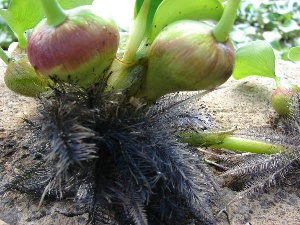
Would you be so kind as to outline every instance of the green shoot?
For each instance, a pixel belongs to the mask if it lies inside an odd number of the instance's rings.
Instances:
[[[47,24],[53,26],[57,26],[65,21],[67,17],[66,13],[64,11],[59,4],[57,0],[40,0],[41,3],[47,19]]]
[[[226,41],[233,26],[240,3],[240,0],[228,0],[224,10],[224,12],[221,18],[214,28],[213,30],[213,34],[217,41],[222,43]]]
[[[150,7],[150,0],[145,0],[139,11],[139,12],[134,20],[134,23],[130,32],[130,33],[125,49],[124,55],[122,59],[125,62],[135,62],[136,60],[136,53],[141,43],[145,36],[146,31],[147,19],[148,14]]]
[[[224,131],[210,132],[204,132],[186,131],[179,134],[183,142],[188,143],[193,146],[198,147],[207,147],[222,148],[239,151],[245,152],[249,152],[259,154],[272,154],[279,153],[287,150],[284,146],[267,142],[238,137],[231,135],[232,131],[228,131],[222,132]]]

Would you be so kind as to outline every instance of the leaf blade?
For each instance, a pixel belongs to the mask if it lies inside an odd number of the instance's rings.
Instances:
[[[300,61],[300,46],[296,46],[296,47],[291,48],[288,53],[288,56],[290,60],[295,61]]]
[[[94,0],[58,0],[60,5],[61,5],[62,8],[66,10],[74,8],[79,6],[86,5],[90,5],[92,4]]]
[[[232,76],[236,79],[240,79],[248,76],[255,75],[276,79],[275,68],[275,55],[273,50],[269,43],[262,41],[254,41],[249,43],[248,43],[241,47],[236,51],[236,61],[234,70]]]

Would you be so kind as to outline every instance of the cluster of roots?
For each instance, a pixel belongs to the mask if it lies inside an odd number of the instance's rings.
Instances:
[[[21,172],[0,186],[0,194],[15,190],[40,198],[40,207],[44,207],[43,200],[52,201],[73,199],[74,206],[79,205],[83,212],[88,214],[88,224],[113,224],[123,225],[131,224],[141,225],[211,224],[217,224],[215,216],[222,206],[215,177],[207,168],[202,155],[186,144],[181,143],[177,134],[185,130],[200,130],[211,129],[216,127],[207,113],[201,109],[196,109],[192,100],[199,100],[197,94],[175,94],[164,97],[151,106],[142,104],[136,99],[127,100],[126,91],[118,91],[104,92],[105,86],[100,82],[86,91],[71,85],[54,85],[52,89],[39,99],[39,121],[29,121],[29,129],[32,141],[26,152],[32,160],[22,167],[22,156],[19,161]],[[221,175],[228,186],[241,192],[231,202],[272,184],[277,184],[284,180],[289,183],[299,184],[300,158],[300,97],[295,95],[292,115],[275,118],[273,128],[267,135],[272,141],[286,146],[287,151],[271,155],[249,154],[234,154],[228,157],[221,154],[213,159],[218,161],[228,169]],[[258,130],[251,132],[247,130],[246,135],[255,140],[264,137],[265,130]]]
[[[42,119],[33,122],[29,127],[35,135],[36,140],[27,151],[35,156],[23,172],[12,179],[1,187],[2,194],[8,191],[16,190],[41,197],[40,207],[43,207],[43,200],[52,201],[74,198],[74,204],[80,203],[89,216],[88,224],[173,224],[216,224],[215,219],[211,209],[216,202],[217,196],[213,179],[203,163],[201,157],[192,150],[188,145],[181,143],[176,136],[176,132],[180,129],[192,128],[205,129],[210,123],[210,118],[197,113],[180,104],[185,100],[178,97],[168,97],[162,100],[155,105],[136,108],[129,103],[124,91],[103,92],[103,88],[100,84],[88,90],[84,90],[65,85],[59,85],[52,87],[52,91],[41,97],[39,111]]]

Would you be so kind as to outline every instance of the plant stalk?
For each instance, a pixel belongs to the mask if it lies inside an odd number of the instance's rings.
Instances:
[[[272,154],[279,153],[283,151],[286,151],[286,147],[282,145],[261,141],[238,137],[231,135],[232,132],[222,132],[224,131],[216,132],[202,132],[189,131],[185,132],[182,132],[179,134],[183,142],[188,143],[195,147],[207,147],[222,148],[239,151],[245,152],[249,152],[259,154]]]
[[[45,14],[47,19],[47,24],[51,26],[57,26],[62,23],[66,20],[67,16],[65,12],[59,4],[57,0],[40,0]]]
[[[213,30],[213,34],[217,41],[222,43],[226,41],[233,26],[234,22],[236,18],[237,11],[239,7],[241,0],[228,0],[224,10],[223,14],[221,18],[214,28]]]
[[[19,47],[23,49],[26,49],[27,45],[27,38],[24,32],[23,35],[18,35],[18,37]]]
[[[0,50],[0,58],[6,63],[4,64],[8,64],[9,60],[9,58],[6,53],[1,47]]]
[[[144,38],[145,37],[148,13],[150,8],[150,0],[145,0],[138,14],[134,20],[134,22],[129,35],[125,49],[124,55],[122,59],[122,61],[127,62],[134,62],[138,59],[136,59],[136,54],[139,47]]]
[[[277,89],[280,85],[281,87],[281,81],[280,83],[281,79],[279,77],[275,76],[274,81],[275,79],[275,81]]]
[[[272,154],[279,153],[283,151],[286,151],[286,148],[284,146],[267,142],[260,141],[249,139],[232,136],[226,136],[221,143],[213,145],[210,146],[212,147],[219,148],[223,148],[232,150],[248,152],[259,154]]]

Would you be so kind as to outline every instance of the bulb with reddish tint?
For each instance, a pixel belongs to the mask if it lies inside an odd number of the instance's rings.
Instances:
[[[65,11],[66,15],[66,19],[61,23],[55,26],[48,25],[46,18],[38,24],[29,37],[28,41],[27,50],[29,61],[38,73],[55,81],[60,82],[66,82],[86,87],[100,80],[103,76],[104,71],[110,66],[114,58],[118,48],[119,38],[118,28],[113,20],[99,16],[88,7],[78,7],[71,10]]]
[[[137,97],[145,97],[151,100],[155,100],[165,94],[180,91],[192,91],[210,89],[223,84],[231,75],[234,68],[235,60],[235,53],[234,46],[228,38],[224,43],[218,42],[212,34],[212,26],[201,22],[188,20],[182,20],[173,23],[164,28],[156,38],[152,44],[149,52],[148,73]]]
[[[300,93],[300,89],[295,85],[288,86],[284,86],[280,85],[282,86],[277,87],[273,93],[272,92],[271,102],[274,109],[279,115],[287,115],[291,113],[292,106],[291,105],[293,100],[293,96]]]

